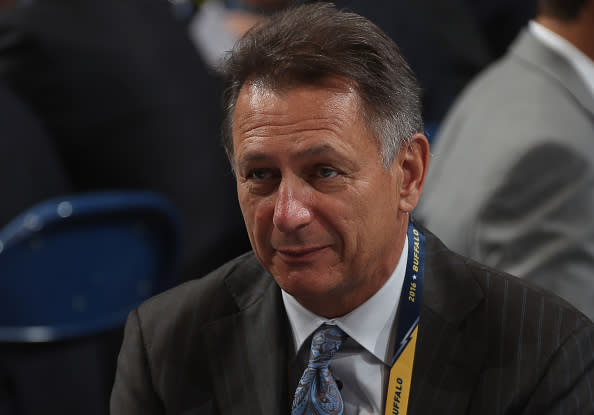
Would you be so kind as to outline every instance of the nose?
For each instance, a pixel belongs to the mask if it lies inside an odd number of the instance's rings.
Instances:
[[[311,222],[313,215],[310,206],[310,199],[305,183],[299,183],[299,179],[287,179],[283,178],[278,188],[274,211],[273,224],[282,232],[291,232],[304,227]]]

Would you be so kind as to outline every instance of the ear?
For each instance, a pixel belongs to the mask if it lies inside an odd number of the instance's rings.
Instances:
[[[403,146],[400,151],[397,157],[397,163],[392,167],[397,167],[400,171],[401,178],[400,187],[400,192],[399,209],[404,212],[411,212],[416,206],[419,200],[424,184],[429,164],[430,152],[430,148],[429,143],[425,135],[416,132],[411,139],[409,144]]]

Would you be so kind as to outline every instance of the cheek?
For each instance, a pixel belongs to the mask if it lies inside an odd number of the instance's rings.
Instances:
[[[358,242],[362,220],[360,216],[361,212],[357,205],[356,201],[348,198],[343,200],[333,200],[327,203],[317,205],[316,216],[318,225],[323,229],[323,232],[333,235],[334,239],[338,242],[337,247],[345,257],[345,259],[354,256],[359,248],[359,242]]]
[[[269,228],[272,226],[273,210],[265,200],[255,199],[252,197],[240,197],[239,201],[246,227],[251,239],[255,238],[260,242],[270,233]]]
[[[385,192],[382,194],[376,194],[368,193],[351,199],[349,203],[344,206],[344,216],[345,220],[341,222],[341,229],[348,251],[365,252],[374,246],[374,242],[379,239],[383,238],[386,232],[390,232],[390,217],[396,219],[396,210],[393,203]]]

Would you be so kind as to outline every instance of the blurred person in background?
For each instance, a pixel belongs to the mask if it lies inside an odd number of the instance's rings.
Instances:
[[[417,75],[422,89],[423,107],[423,115],[428,137],[432,141],[445,114],[461,91],[474,76],[502,53],[511,40],[534,13],[534,0],[515,1],[511,0],[417,0],[413,1],[397,0],[335,0],[338,6],[354,11],[368,18],[384,30],[399,46],[403,54]]]
[[[62,194],[68,194],[71,190],[70,181],[59,156],[51,140],[40,121],[32,111],[10,87],[0,80],[0,194],[2,201],[0,205],[0,229],[24,211],[40,201]]]
[[[164,0],[27,0],[18,2],[4,1],[0,4],[0,212],[0,227],[32,205],[45,199],[69,193],[111,189],[142,189],[160,192],[170,199],[181,213],[183,238],[182,266],[176,282],[201,276],[221,263],[250,248],[237,201],[234,180],[218,137],[221,119],[219,78],[211,74],[189,39],[185,27],[171,15],[168,2]],[[0,357],[0,414],[23,415],[41,412],[96,415],[106,414],[122,333],[119,328],[95,336],[55,343],[26,345],[2,343]],[[70,367],[89,376],[84,379],[75,379]]]
[[[455,251],[491,266],[519,276],[551,290],[572,303],[590,317],[594,314],[594,0],[539,0],[539,14],[518,37],[507,54],[477,78],[456,103],[442,126],[434,148],[432,166],[428,174],[427,189],[416,211],[417,217],[437,233]]]
[[[226,260],[248,249],[249,245],[234,191],[234,182],[218,139],[221,118],[219,78],[212,74],[191,43],[184,26],[172,16],[168,2],[163,0],[45,0],[22,2],[19,6],[0,13],[0,77],[40,121],[75,192],[106,189],[145,189],[161,192],[175,204],[182,216],[183,244],[182,265],[179,280],[190,279],[204,274]]]
[[[446,2],[434,0],[421,0],[413,2],[397,0],[334,0],[337,6],[351,10],[368,18],[379,26],[398,43],[404,55],[418,75],[423,92],[423,113],[430,140],[452,102],[466,84],[482,69],[503,52],[513,38],[534,13],[534,0],[527,0],[519,3],[508,0],[453,0]],[[196,3],[190,0],[171,0],[185,11],[190,36],[204,60],[215,68],[222,56],[247,29],[271,13],[289,5],[310,2],[314,0],[209,0]]]
[[[190,38],[199,51],[205,62],[213,68],[217,68],[226,52],[230,51],[235,43],[250,27],[266,18],[266,16],[285,7],[290,4],[297,4],[299,0],[207,0],[201,2],[188,24]]]

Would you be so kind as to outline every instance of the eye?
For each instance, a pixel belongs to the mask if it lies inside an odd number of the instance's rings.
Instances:
[[[328,167],[322,167],[318,169],[317,173],[319,177],[324,178],[330,178],[334,177],[339,174],[336,170]]]
[[[244,176],[243,182],[250,193],[261,196],[269,194],[277,187],[280,177],[279,170],[272,168],[255,168],[251,169],[247,169],[247,172]]]
[[[262,169],[254,169],[249,172],[246,177],[249,179],[260,180],[265,180],[270,178],[271,174],[270,170]]]

